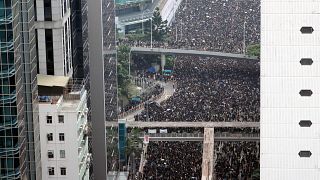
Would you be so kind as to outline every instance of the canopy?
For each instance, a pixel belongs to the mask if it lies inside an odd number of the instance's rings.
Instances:
[[[135,101],[140,102],[141,100],[142,99],[138,96],[131,98],[132,101]]]
[[[154,67],[150,67],[148,70],[148,72],[153,73],[157,72],[156,71],[156,70]]]
[[[37,76],[38,84],[39,86],[54,87],[66,87],[70,78],[70,77],[61,76],[57,76],[49,75],[38,74]]]

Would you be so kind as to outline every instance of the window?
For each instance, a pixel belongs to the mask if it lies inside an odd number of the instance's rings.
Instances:
[[[310,96],[314,93],[310,90],[302,90],[298,93],[302,96]]]
[[[65,158],[65,150],[60,150],[60,158]]]
[[[47,136],[47,140],[49,141],[53,141],[53,133],[48,133]]]
[[[59,133],[59,141],[64,141],[65,140],[64,133]]]
[[[60,170],[61,175],[66,175],[66,167],[61,167]]]
[[[312,124],[313,123],[309,120],[301,120],[299,123],[300,126],[303,127],[310,127]]]
[[[49,150],[48,153],[48,157],[49,159],[54,158],[54,151],[53,150]]]
[[[52,13],[51,0],[44,0],[44,20],[47,21],[52,21]]]
[[[309,157],[313,154],[309,151],[300,151],[299,154],[300,157]]]
[[[58,122],[60,123],[64,123],[64,116],[63,115],[59,115],[58,118]]]
[[[313,27],[302,27],[300,30],[302,34],[312,34],[314,30]]]
[[[49,167],[48,170],[49,175],[54,175],[54,167]]]
[[[313,60],[310,58],[303,58],[300,60],[300,64],[303,65],[312,65],[313,64]]]
[[[52,124],[52,116],[47,116],[47,124]]]
[[[53,33],[52,29],[45,29],[45,40],[46,56],[46,61],[47,75],[54,75],[54,63],[53,46]]]

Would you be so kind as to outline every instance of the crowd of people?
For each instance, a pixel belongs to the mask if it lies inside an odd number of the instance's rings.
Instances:
[[[228,122],[232,121],[251,122],[259,121],[260,94],[259,91],[259,63],[251,60],[238,60],[214,58],[205,58],[199,57],[186,56],[178,58],[175,64],[174,76],[177,86],[174,94],[167,100],[162,103],[161,106],[148,106],[141,114],[136,116],[136,120],[145,121],[201,121]]]
[[[194,122],[198,121],[231,122],[235,121],[246,122],[258,122],[260,118],[260,65],[258,61],[232,59],[212,57],[182,56],[177,56],[174,68],[175,91],[173,95],[161,104],[153,103],[148,104],[143,112],[134,118],[139,121],[188,121]],[[184,0],[180,5],[170,32],[171,41],[163,43],[155,43],[152,47],[161,46],[172,48],[194,49],[234,53],[244,53],[246,45],[253,44],[259,44],[260,36],[260,0]],[[202,143],[190,142],[150,142],[148,152],[147,162],[144,168],[143,179],[201,179],[202,151]],[[259,143],[253,142],[215,142],[215,177],[220,180],[238,179],[242,180],[253,179],[252,175],[259,167]],[[221,128],[215,132],[228,132],[259,133],[258,129],[245,128],[240,130]],[[135,46],[149,46],[148,42],[131,42]],[[190,131],[190,129],[182,129],[181,131]]]
[[[202,143],[198,142],[151,142],[148,146],[147,161],[144,170],[143,175],[143,179],[148,180],[185,180],[194,179],[201,180],[202,152]]]
[[[176,15],[176,19],[171,31],[173,37],[176,36],[177,41],[170,43],[169,46],[174,46],[179,48],[196,49],[235,53],[242,53],[244,48],[243,44],[244,40],[248,44],[255,44],[260,42],[260,0],[199,0],[195,1],[189,0],[185,0],[180,4],[179,9]]]
[[[230,179],[247,180],[254,179],[254,172],[259,169],[259,158],[260,152],[259,154],[260,144],[257,142],[216,142],[214,151],[216,159],[215,164],[215,172],[217,180],[232,180]]]

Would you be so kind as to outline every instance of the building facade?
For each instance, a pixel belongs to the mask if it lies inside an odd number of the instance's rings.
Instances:
[[[0,166],[0,177],[3,179],[41,179],[40,174],[41,167],[39,163],[40,156],[39,131],[37,101],[37,89],[36,80],[37,68],[35,38],[34,13],[33,2],[25,0],[14,0],[10,1],[0,1],[0,45],[1,51],[0,74]]]
[[[320,179],[320,155],[320,133],[319,129],[320,117],[320,78],[320,64],[319,66],[320,53],[319,49],[320,25],[319,21],[320,15],[320,0],[305,0],[301,1],[285,0],[262,0],[261,7],[262,16],[261,25],[261,141],[260,176],[261,180],[299,180],[304,179],[313,180]]]
[[[73,72],[72,50],[71,45],[71,19],[70,0],[36,0],[36,19],[37,39],[38,59],[39,73],[41,74],[63,76],[72,76]]]
[[[56,179],[89,180],[89,171],[91,155],[88,150],[88,132],[87,117],[88,113],[87,102],[87,93],[83,86],[79,86],[79,88],[69,88],[69,84],[66,88],[56,83],[56,87],[61,87],[62,91],[55,89],[53,90],[45,85],[65,79],[68,77],[51,77],[39,75],[39,116],[41,148],[42,179]],[[64,93],[59,95],[59,92],[63,92]]]

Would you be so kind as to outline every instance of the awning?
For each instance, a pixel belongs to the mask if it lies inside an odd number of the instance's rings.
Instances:
[[[38,74],[37,77],[38,82],[38,86],[55,87],[66,87],[69,81],[70,77],[61,76],[57,76],[49,75]]]

